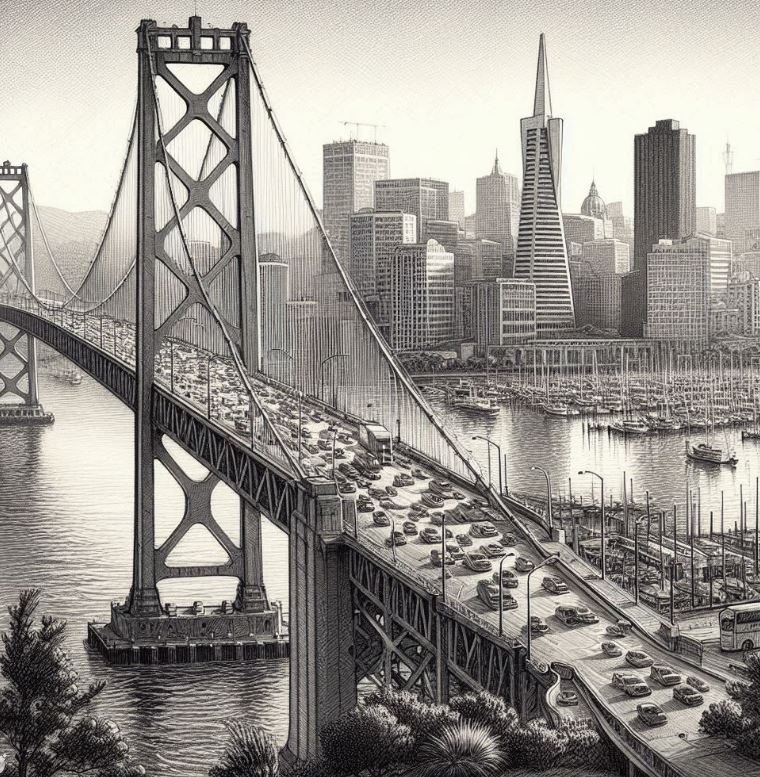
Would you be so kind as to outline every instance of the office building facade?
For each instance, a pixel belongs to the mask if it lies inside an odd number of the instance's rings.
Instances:
[[[716,236],[717,230],[717,213],[715,208],[707,206],[701,206],[696,208],[696,233],[712,236]]]
[[[433,239],[423,243],[399,246],[395,249],[391,263],[391,344],[397,351],[414,350],[431,347],[441,342],[453,339],[454,329],[454,256]]]
[[[627,244],[616,239],[604,239],[600,240],[594,240],[583,243],[581,254],[581,261],[592,271],[596,273],[624,274],[629,272],[631,268],[630,261],[630,249]]]
[[[748,237],[746,233],[753,230],[760,230],[760,170],[739,173],[727,174],[725,178],[725,237],[733,242],[735,252],[740,253],[752,249],[751,242],[748,246]]]
[[[449,191],[449,219],[456,222],[461,230],[465,229],[465,192],[460,190]]]
[[[374,182],[388,177],[390,173],[389,150],[385,144],[371,143],[355,140],[333,142],[323,146],[323,222],[333,249],[341,262],[346,260],[349,247],[349,219],[351,214],[374,204]]]
[[[375,210],[397,210],[415,215],[417,219],[418,239],[421,243],[427,241],[427,220],[449,221],[449,183],[433,179],[411,178],[409,179],[398,179],[376,180],[375,185]]]
[[[476,179],[476,197],[477,237],[498,242],[502,245],[503,253],[513,256],[519,223],[519,204],[520,194],[517,176],[501,171],[497,152],[491,174]]]
[[[534,282],[536,286],[536,309],[538,337],[551,337],[559,331],[574,328],[575,322],[568,259],[560,203],[563,122],[561,118],[551,116],[552,112],[544,38],[543,33],[540,38],[533,116],[521,120],[521,135],[523,159],[523,185],[514,273],[515,278]]]

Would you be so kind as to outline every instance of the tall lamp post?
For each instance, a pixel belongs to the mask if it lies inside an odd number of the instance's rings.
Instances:
[[[596,472],[589,470],[583,470],[578,472],[579,475],[588,474],[598,478],[601,484],[601,569],[601,574],[602,580],[606,580],[606,552],[605,547],[606,539],[605,516],[604,493],[604,478]]]
[[[550,532],[554,531],[553,530],[552,506],[550,473],[544,468],[537,466],[531,466],[531,471],[538,471],[542,472],[546,480],[547,490],[547,506],[548,512],[547,514]]]
[[[639,525],[649,517],[645,514],[637,519],[634,524],[634,581],[635,603],[637,606],[639,603]]]
[[[528,573],[526,583],[527,620],[527,660],[531,661],[531,646],[532,642],[531,621],[530,596],[530,579],[532,574],[540,568],[546,565],[552,565],[558,561],[560,557],[559,551],[549,556],[536,566]]]
[[[513,552],[507,552],[501,559],[499,563],[498,586],[499,584],[499,635],[503,637],[503,595],[504,591],[503,580],[503,565],[507,558],[513,557],[517,554]]]
[[[488,445],[488,461],[489,483],[489,488],[491,485],[491,446],[495,447],[497,454],[497,461],[499,480],[499,495],[503,496],[503,488],[501,462],[501,458],[502,458],[500,446],[489,438],[482,435],[475,435],[471,438],[475,440],[479,439],[485,441]]]
[[[341,357],[345,358],[348,355],[344,353],[337,353],[331,355],[320,361],[320,400],[324,401],[323,397],[324,393],[324,365],[333,359]],[[334,407],[338,402],[333,402]]]

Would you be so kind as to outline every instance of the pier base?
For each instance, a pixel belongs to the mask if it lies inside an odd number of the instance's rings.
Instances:
[[[0,404],[0,426],[13,426],[48,425],[54,423],[54,417],[53,413],[45,411],[41,404],[26,405],[28,404]]]
[[[88,623],[87,644],[102,655],[112,665],[141,665],[199,663],[215,661],[238,661],[259,658],[283,658],[289,656],[289,639],[283,628],[280,603],[274,603],[270,609],[260,612],[240,612],[227,607],[204,607],[200,613],[196,608],[187,608],[156,616],[131,615],[125,605],[114,602],[111,608],[111,622],[107,624]]]

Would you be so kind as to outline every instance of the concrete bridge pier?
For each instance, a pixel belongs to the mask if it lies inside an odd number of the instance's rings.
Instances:
[[[355,666],[353,651],[353,617],[348,548],[341,543],[342,507],[333,483],[320,478],[304,482],[308,493],[302,493],[301,508],[292,515],[289,545],[290,599],[290,722],[289,737],[282,756],[289,763],[314,756],[319,752],[319,732],[323,726],[356,706],[357,700]]]
[[[243,576],[238,587],[236,606],[238,610],[245,612],[262,612],[270,608],[263,579],[263,550],[261,532],[261,513],[241,498],[241,530],[240,541],[243,558]]]

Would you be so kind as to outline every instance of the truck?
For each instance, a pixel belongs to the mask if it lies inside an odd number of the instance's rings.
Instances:
[[[362,446],[371,453],[374,454],[382,465],[392,464],[393,458],[391,433],[384,426],[374,423],[366,423],[359,426],[359,441]]]

